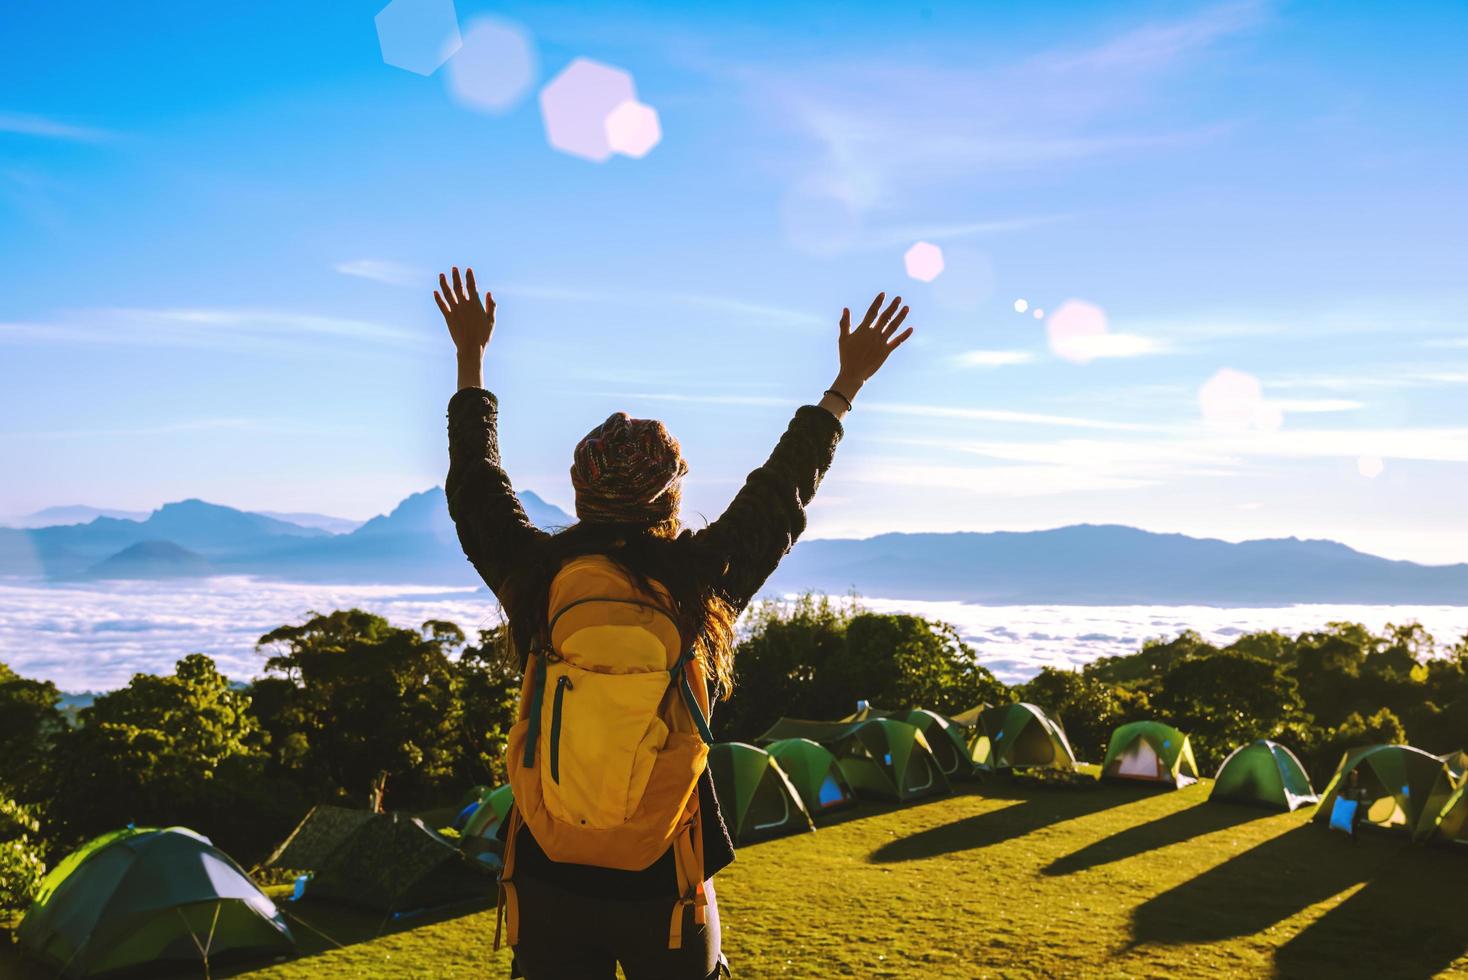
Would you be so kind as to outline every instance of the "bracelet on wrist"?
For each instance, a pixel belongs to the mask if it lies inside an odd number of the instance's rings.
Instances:
[[[823,394],[833,396],[839,399],[846,407],[847,411],[854,411],[851,400],[833,387],[826,390]]]

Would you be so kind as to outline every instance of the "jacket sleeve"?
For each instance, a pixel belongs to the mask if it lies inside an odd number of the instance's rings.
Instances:
[[[548,535],[532,525],[514,492],[500,459],[497,432],[497,397],[481,387],[460,389],[448,404],[449,468],[445,483],[448,508],[464,552],[485,583],[503,601],[502,589],[509,574],[530,548]]]
[[[745,484],[722,515],[703,530],[691,533],[694,544],[714,566],[718,591],[739,611],[747,606],[807,526],[805,511],[830,464],[844,429],[832,413],[815,405],[800,406],[766,463],[749,474]]]

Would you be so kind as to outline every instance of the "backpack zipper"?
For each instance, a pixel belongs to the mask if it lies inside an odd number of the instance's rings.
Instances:
[[[565,691],[574,688],[569,675],[563,675],[558,679],[554,698],[550,734],[550,773],[553,781],[559,784],[559,745],[563,715],[563,702]]]

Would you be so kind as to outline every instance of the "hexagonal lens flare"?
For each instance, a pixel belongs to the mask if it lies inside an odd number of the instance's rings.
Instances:
[[[473,109],[493,113],[507,112],[522,100],[534,80],[537,67],[533,47],[525,32],[510,22],[488,17],[474,20],[463,33],[462,46],[449,64],[448,78],[450,91],[457,101]]]
[[[1028,301],[1023,298],[1015,300],[1013,304],[1014,311],[1021,314],[1025,313],[1029,307]]]
[[[944,260],[941,248],[929,242],[919,241],[910,247],[904,255],[905,268],[909,276],[923,282],[932,282],[944,269]]]
[[[382,57],[386,64],[425,76],[431,75],[461,48],[462,42],[453,0],[393,0],[374,16]]]
[[[1283,425],[1283,413],[1278,405],[1268,402],[1264,397],[1261,381],[1253,375],[1230,368],[1224,368],[1219,370],[1200,387],[1198,393],[1199,406],[1205,423],[1214,428],[1237,431],[1255,430],[1274,431]]]
[[[613,152],[607,120],[625,102],[637,102],[633,80],[628,72],[585,58],[577,58],[540,91],[540,103],[548,141],[556,149],[595,162],[605,161]]]
[[[1108,329],[1106,314],[1099,306],[1086,302],[1072,299],[1066,301],[1050,315],[1046,323],[1047,341],[1053,353],[1060,358],[1079,364],[1088,363],[1097,356],[1098,340],[1106,336]],[[1044,319],[1044,311],[1036,308],[1033,315],[1038,319]]]
[[[613,151],[634,158],[641,158],[660,142],[661,130],[658,114],[652,107],[634,100],[620,103],[607,117],[605,123],[608,143]]]

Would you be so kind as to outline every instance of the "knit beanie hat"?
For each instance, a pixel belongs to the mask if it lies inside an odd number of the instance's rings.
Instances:
[[[633,419],[619,411],[586,435],[576,447],[570,473],[575,493],[575,507],[580,520],[591,523],[658,523],[678,514],[681,478],[688,470],[678,443],[659,420]]]

